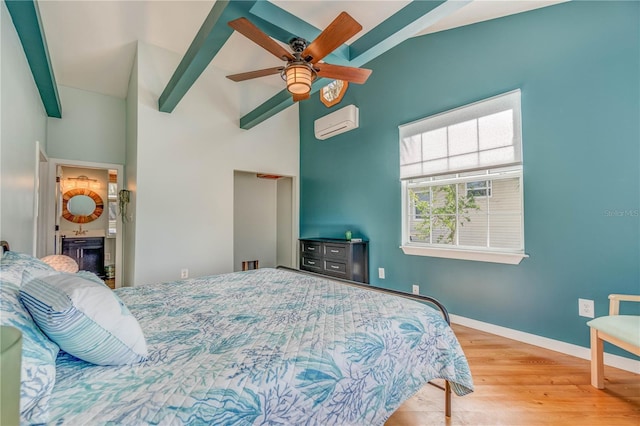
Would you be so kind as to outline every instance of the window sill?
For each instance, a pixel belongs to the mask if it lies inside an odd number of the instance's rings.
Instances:
[[[434,257],[452,259],[466,260],[497,263],[516,265],[529,256],[523,253],[508,253],[502,252],[480,251],[426,247],[416,246],[404,245],[400,247],[406,255],[410,255]]]

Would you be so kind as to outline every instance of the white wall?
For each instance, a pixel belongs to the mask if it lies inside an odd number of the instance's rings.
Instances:
[[[269,179],[258,179],[255,173],[240,172],[236,171],[234,175],[234,271],[241,271],[242,261],[259,260],[259,267],[276,267],[277,219],[277,181]]]
[[[58,86],[61,102],[64,106],[62,119],[48,118],[47,136],[48,140],[47,150],[48,156],[63,159],[119,164],[125,164],[125,139],[126,109],[125,100],[101,94],[64,86]]]
[[[250,130],[243,130],[238,127],[240,105],[243,93],[240,85],[225,78],[225,73],[211,66],[207,68],[171,114],[158,112],[158,99],[182,57],[174,53],[151,45],[138,43],[138,109],[135,227],[135,268],[134,281],[136,285],[179,278],[181,268],[189,268],[191,277],[233,271],[233,204],[233,170],[254,170],[297,177],[299,170],[299,125],[297,105],[287,109]]]
[[[5,3],[1,2],[0,8],[1,36],[1,61],[0,70],[1,98],[0,115],[1,119],[0,146],[0,237],[10,242],[12,250],[29,253],[34,252],[34,199],[36,167],[36,141],[40,142],[41,146],[46,149],[46,114],[21,45]]]

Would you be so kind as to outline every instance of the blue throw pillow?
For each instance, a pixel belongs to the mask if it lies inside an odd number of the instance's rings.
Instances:
[[[145,361],[148,353],[144,335],[136,319],[114,292],[104,285],[76,274],[56,272],[40,276],[26,275],[20,291],[20,297],[37,324],[51,340],[57,343],[62,350],[82,360],[99,365],[118,365],[131,364]]]
[[[48,410],[51,393],[55,383],[56,369],[56,358],[59,351],[58,346],[42,333],[20,300],[19,293],[23,271],[31,271],[38,273],[45,273],[54,271],[50,267],[32,256],[15,252],[5,252],[0,261],[0,324],[12,326],[20,330],[22,334],[22,352],[20,402],[21,422],[26,424],[45,423],[49,420]]]

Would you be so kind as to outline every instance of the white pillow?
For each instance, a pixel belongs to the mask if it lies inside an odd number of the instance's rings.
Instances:
[[[20,291],[20,298],[37,324],[48,337],[59,345],[62,350],[82,360],[99,365],[116,365],[131,364],[145,361],[148,353],[145,339],[139,324],[116,294],[103,284],[99,284],[80,275],[57,272],[38,276],[26,273]]]
[[[43,262],[47,264],[57,271],[65,272],[74,273],[78,272],[79,268],[78,263],[72,258],[68,256],[64,255],[50,255],[39,259]]]

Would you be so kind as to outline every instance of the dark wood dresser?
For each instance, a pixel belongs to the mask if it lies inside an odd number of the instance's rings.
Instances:
[[[316,238],[310,238],[308,239],[300,239],[300,269],[363,283],[369,283],[368,259],[368,241],[361,241],[355,242],[342,239]]]

